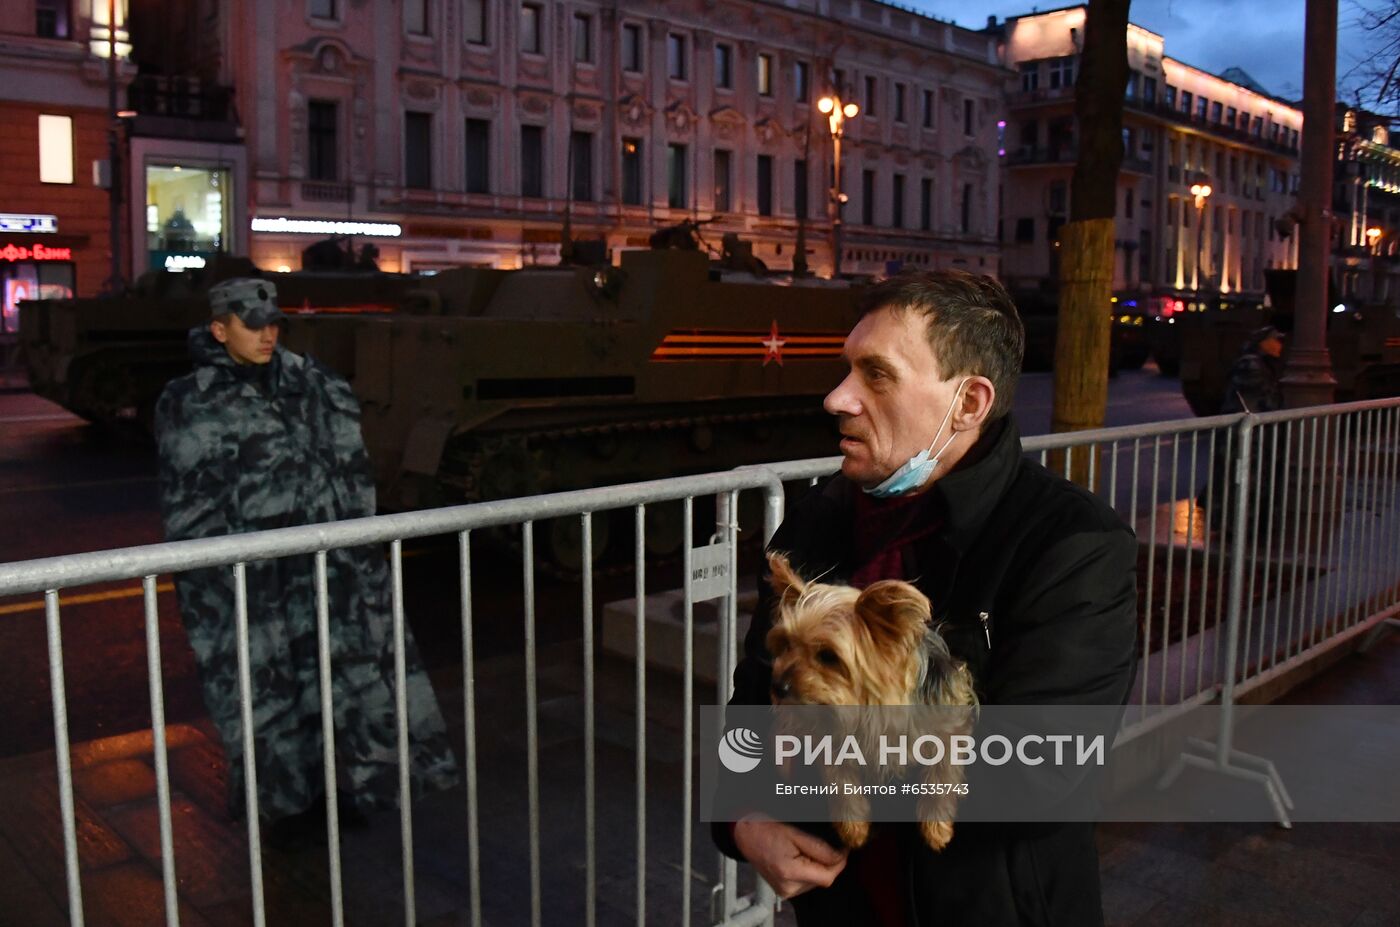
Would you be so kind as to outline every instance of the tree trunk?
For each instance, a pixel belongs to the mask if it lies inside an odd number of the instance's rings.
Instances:
[[[1129,0],[1090,0],[1075,92],[1079,150],[1071,185],[1070,221],[1061,229],[1059,239],[1060,286],[1054,369],[1052,428],[1056,432],[1092,429],[1103,426],[1107,395],[1110,343],[1112,287],[1115,264],[1115,217],[1118,198],[1117,182],[1123,158],[1122,121],[1124,92],[1128,78],[1127,39]],[[1088,486],[1090,473],[1089,454],[1076,453],[1067,468],[1073,481]]]

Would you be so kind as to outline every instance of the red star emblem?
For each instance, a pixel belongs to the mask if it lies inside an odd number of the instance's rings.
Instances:
[[[779,366],[783,366],[782,347],[786,344],[786,340],[780,338],[777,322],[773,320],[768,337],[761,342],[767,349],[763,362],[763,366],[767,366],[770,361],[776,361]]]

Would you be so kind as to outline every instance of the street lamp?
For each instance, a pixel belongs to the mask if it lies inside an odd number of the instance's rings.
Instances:
[[[1194,198],[1195,206],[1198,214],[1196,259],[1195,272],[1195,300],[1200,308],[1200,288],[1202,273],[1204,214],[1206,200],[1210,197],[1213,191],[1209,183],[1196,183],[1191,186],[1190,191]]]
[[[844,103],[835,93],[818,99],[817,107],[820,112],[828,117],[828,123],[833,142],[833,181],[830,190],[830,201],[832,209],[833,251],[833,279],[840,278],[842,251],[842,208],[848,197],[841,191],[841,140],[844,128],[844,122],[857,116],[860,110],[858,104],[851,102]]]
[[[1373,254],[1380,254],[1377,245],[1383,233],[1379,227],[1371,227],[1366,230],[1365,235],[1372,250]]]

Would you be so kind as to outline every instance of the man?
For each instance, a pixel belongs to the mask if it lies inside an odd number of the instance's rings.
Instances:
[[[199,538],[373,515],[375,490],[359,426],[359,406],[347,383],[333,372],[278,345],[282,316],[271,282],[247,278],[225,281],[210,289],[211,322],[188,333],[194,372],[168,383],[156,408],[162,510],[168,540]],[[314,559],[302,556],[247,564],[246,589],[259,813],[273,823],[270,839],[294,843],[313,829],[324,798]],[[396,804],[398,795],[393,642],[387,574],[381,549],[363,547],[329,552],[327,560],[330,645],[338,768],[348,794],[347,815]],[[232,569],[219,567],[180,574],[175,582],[182,615],[198,664],[206,706],[223,740],[230,766],[229,805],[234,818],[244,813],[243,757],[235,633],[235,593]],[[457,775],[443,720],[406,628],[407,694],[414,786],[449,787]]]
[[[969,664],[984,704],[1123,705],[1136,664],[1136,540],[1111,509],[1098,498],[1025,459],[1009,412],[1023,354],[1023,326],[1003,287],[988,277],[948,271],[893,277],[867,291],[860,320],[844,344],[850,373],[825,400],[826,410],[840,418],[842,471],[797,503],[773,539],[770,549],[787,552],[802,577],[862,586],[887,577],[913,581],[929,598],[951,651]],[[840,852],[806,831],[756,815],[714,829],[721,849],[752,864],[783,897],[792,897],[800,925],[866,924],[989,927],[1103,924],[1093,824],[1017,825],[958,823],[951,843],[939,854],[924,846],[912,824],[883,827],[860,851]],[[771,664],[765,646],[774,597],[761,580],[759,601],[735,678],[735,704],[768,703]]]
[[[1233,362],[1221,409],[1222,414],[1245,412],[1257,413],[1275,411],[1283,407],[1280,381],[1282,372],[1283,336],[1274,326],[1265,326],[1252,332],[1241,348],[1241,353]]]

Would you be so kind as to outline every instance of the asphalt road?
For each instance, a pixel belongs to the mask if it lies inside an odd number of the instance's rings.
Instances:
[[[153,451],[148,445],[117,440],[29,393],[0,393],[0,563],[150,543],[161,540]],[[142,602],[139,583],[127,582],[63,592],[62,633],[71,739],[81,741],[146,728],[150,725]],[[0,651],[5,657],[0,678],[0,758],[50,748],[53,736],[44,615],[41,596],[0,599]],[[461,662],[456,553],[450,539],[413,544],[405,550],[405,605],[410,624],[429,669],[440,669]],[[517,555],[483,544],[474,549],[476,652],[481,659],[519,648],[523,639],[521,566]],[[161,577],[159,607],[167,718],[171,722],[198,721],[203,715],[193,657],[179,619],[168,577]],[[1110,426],[1191,417],[1176,380],[1159,377],[1151,367],[1112,380],[1107,418]],[[541,575],[537,590],[540,646],[580,636],[578,584]],[[1050,416],[1049,374],[1028,374],[1017,394],[1016,413],[1024,435],[1048,432]],[[597,579],[597,602],[632,597],[633,577],[617,571]],[[680,581],[678,564],[670,563],[648,569],[648,590],[676,589]]]

